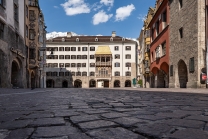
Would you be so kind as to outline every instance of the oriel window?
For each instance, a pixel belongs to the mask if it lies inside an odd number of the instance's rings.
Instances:
[[[34,29],[30,29],[29,32],[29,38],[30,40],[34,40],[35,38],[35,30]]]

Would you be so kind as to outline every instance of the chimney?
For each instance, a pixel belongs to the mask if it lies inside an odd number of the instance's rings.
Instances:
[[[112,31],[112,37],[116,37],[116,31]]]
[[[71,38],[72,37],[72,33],[71,32],[67,32],[67,38]]]

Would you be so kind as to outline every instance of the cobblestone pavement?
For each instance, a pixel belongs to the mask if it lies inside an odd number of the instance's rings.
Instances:
[[[188,89],[127,89],[78,89],[72,88],[70,89],[37,89],[33,90],[25,89],[0,89],[0,139],[208,139],[208,91],[205,89],[198,90]]]

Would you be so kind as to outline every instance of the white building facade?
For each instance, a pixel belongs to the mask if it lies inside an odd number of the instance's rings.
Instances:
[[[121,87],[132,87],[132,79],[136,78],[137,72],[136,74],[137,68],[136,64],[137,58],[136,54],[137,46],[137,42],[117,36],[114,31],[111,36],[72,36],[70,32],[68,32],[67,37],[58,37],[47,41],[46,44],[47,51],[46,52],[46,88],[60,88],[77,87],[88,88],[92,87],[101,88],[108,87],[106,88]]]

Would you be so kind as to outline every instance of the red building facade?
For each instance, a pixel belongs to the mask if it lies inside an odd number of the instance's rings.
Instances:
[[[155,13],[150,23],[149,22],[149,27],[151,30],[151,36],[150,53],[150,57],[151,61],[150,70],[152,74],[151,79],[151,84],[150,86],[154,88],[168,88],[169,86],[169,20],[170,22],[169,13],[169,5],[168,0],[157,0],[156,3],[156,8]]]

